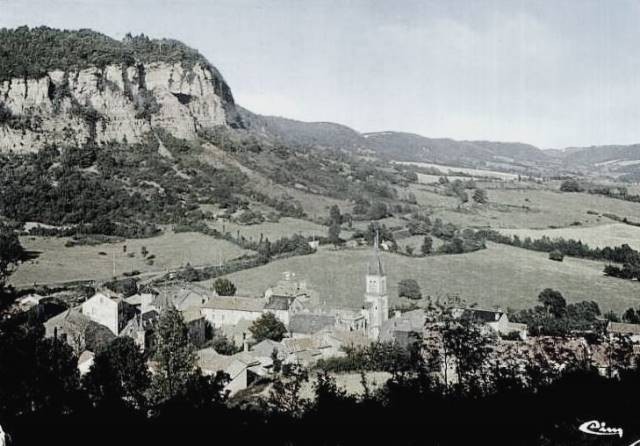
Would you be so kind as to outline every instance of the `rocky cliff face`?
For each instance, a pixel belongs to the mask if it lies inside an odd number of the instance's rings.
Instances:
[[[228,124],[234,120],[235,107],[229,88],[218,74],[200,63],[188,68],[179,63],[171,64],[160,62],[134,66],[109,65],[103,68],[89,68],[74,72],[52,71],[37,79],[13,79],[0,83],[0,116],[0,148],[0,152],[31,152],[40,150],[48,144],[82,144],[92,140],[97,144],[113,141],[134,143],[154,129],[161,128],[179,138],[192,139],[199,129]]]

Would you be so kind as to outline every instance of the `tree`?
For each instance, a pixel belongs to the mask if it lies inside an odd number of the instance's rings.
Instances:
[[[461,392],[466,385],[469,390],[477,382],[480,377],[487,362],[493,339],[484,333],[481,327],[476,323],[470,320],[461,319],[447,325],[443,332],[443,344],[446,352],[452,356],[455,363],[455,367],[458,378],[458,382]]]
[[[557,250],[554,250],[549,253],[549,259],[552,260],[562,262],[564,257],[564,255],[561,251]]]
[[[94,404],[99,406],[104,405],[116,408],[123,405],[138,409],[145,407],[146,403],[145,394],[150,384],[150,375],[146,365],[144,356],[140,350],[135,344],[132,338],[126,337],[118,337],[109,344],[106,349],[95,356],[94,363],[89,372],[84,378],[83,384]]]
[[[77,367],[77,358],[68,344],[56,337],[44,338],[44,328],[39,324],[28,323],[20,327],[4,324],[0,330],[0,418],[5,419],[11,417],[42,413],[53,414],[67,413],[78,405],[79,375]]]
[[[274,411],[296,417],[301,416],[308,405],[308,401],[300,396],[303,383],[308,382],[308,372],[300,366],[295,364],[288,364],[283,366],[282,371],[282,376],[275,380],[272,386],[269,397],[268,402],[269,407]]]
[[[640,323],[640,312],[632,308],[628,308],[623,314],[622,316],[622,320],[627,323],[631,323],[636,324]]]
[[[399,297],[408,297],[406,298],[417,300],[422,298],[421,290],[417,282],[413,279],[402,279],[398,284],[398,293]]]
[[[193,345],[189,342],[188,329],[181,314],[176,308],[169,308],[161,314],[156,335],[156,352],[154,358],[158,365],[156,373],[153,377],[151,390],[155,402],[160,403],[168,401],[185,394],[188,389],[188,384],[195,374],[196,366],[196,358]]]
[[[433,248],[433,240],[429,235],[425,236],[423,242],[421,246],[421,251],[423,255],[427,255],[431,253]]]
[[[220,296],[234,296],[237,290],[234,283],[228,279],[224,278],[219,278],[214,281],[213,287],[216,293]]]
[[[265,313],[252,323],[249,329],[255,341],[259,343],[263,340],[268,339],[278,342],[281,341],[284,336],[287,332],[285,325],[271,312]]]
[[[549,288],[545,288],[538,296],[538,301],[542,303],[548,313],[556,318],[560,318],[566,314],[566,301],[560,292]]]
[[[620,335],[611,335],[606,337],[605,346],[605,352],[607,360],[607,374],[610,379],[621,372],[620,371],[627,369],[631,366],[633,355],[633,344],[628,336]]]
[[[334,224],[341,225],[343,222],[343,216],[342,216],[339,208],[336,204],[330,207],[329,224],[330,226]]]
[[[341,242],[340,236],[341,228],[339,224],[335,222],[333,222],[329,228],[328,233],[328,238],[330,242],[336,246],[340,244]]]
[[[561,183],[560,190],[564,192],[581,192],[584,190],[583,188],[577,180],[573,179],[569,179]]]
[[[478,188],[479,189],[476,189],[472,197],[475,202],[481,204],[485,204],[488,200],[488,196],[486,190]]]
[[[20,242],[15,232],[4,225],[0,224],[0,310],[5,302],[5,295],[7,294],[6,285],[7,280],[13,269],[16,264],[25,257],[25,251]]]

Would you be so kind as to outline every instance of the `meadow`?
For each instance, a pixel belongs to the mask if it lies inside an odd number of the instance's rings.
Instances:
[[[543,236],[547,236],[551,238],[560,238],[580,240],[592,247],[610,247],[619,246],[625,243],[637,250],[640,250],[640,227],[633,226],[620,223],[613,223],[590,227],[575,226],[571,227],[552,229],[504,229],[499,231],[508,235],[516,235],[522,239],[529,237],[533,239],[537,239]]]
[[[594,300],[605,310],[622,311],[631,306],[637,307],[640,303],[640,283],[603,276],[603,263],[581,259],[567,258],[561,263],[549,260],[546,253],[535,252],[513,247],[489,243],[487,249],[472,253],[457,255],[440,255],[415,258],[382,252],[384,265],[387,272],[391,305],[408,302],[397,297],[397,282],[406,278],[413,278],[420,284],[423,294],[434,299],[450,296],[460,296],[469,304],[475,303],[486,308],[525,308],[536,304],[538,293],[548,287],[560,290],[568,301]],[[283,271],[291,271],[319,292],[321,301],[326,301],[328,306],[358,308],[362,305],[366,267],[371,255],[371,249],[335,250],[327,248],[309,256],[295,257],[274,262],[261,267],[239,272],[228,276],[238,287],[238,293],[245,295],[262,296],[266,288],[276,283]]]
[[[306,220],[299,219],[288,217],[283,217],[277,222],[265,222],[254,225],[242,225],[227,221],[219,220],[207,222],[208,226],[222,232],[229,232],[235,237],[238,233],[249,240],[258,241],[260,240],[261,235],[271,241],[277,240],[283,237],[290,237],[295,234],[305,236],[326,237],[328,233],[328,227]],[[348,235],[349,231],[344,231],[340,234],[344,237]]]
[[[421,162],[394,162],[398,164],[410,165],[427,168],[435,168],[447,174],[460,172],[475,177],[485,177],[498,178],[504,180],[515,180],[518,178],[518,174],[513,174],[497,171],[468,168]]]
[[[32,285],[35,281],[39,284],[91,279],[102,280],[113,277],[113,261],[115,257],[115,267],[117,275],[136,270],[143,273],[148,272],[163,271],[180,267],[190,263],[195,266],[207,264],[215,264],[253,252],[241,248],[229,242],[198,233],[174,233],[168,230],[163,234],[154,238],[128,240],[124,242],[85,246],[64,247],[69,238],[21,236],[21,244],[28,250],[38,254],[36,259],[21,264],[11,277],[11,283],[16,286]],[[143,245],[150,254],[155,256],[153,265],[148,265],[141,254]],[[135,257],[129,257],[127,253],[133,253]],[[123,252],[126,244],[127,252]]]
[[[459,198],[438,193],[439,188],[428,186],[412,184],[409,189],[416,197],[418,204],[432,213],[433,217],[438,217],[462,227],[486,227],[510,229],[543,229],[569,227],[577,222],[586,227],[611,223],[612,220],[602,215],[608,213],[634,221],[640,221],[640,204],[586,193],[562,193],[556,190],[542,189],[537,185],[530,187],[524,185],[518,188],[497,188],[487,189],[488,203],[479,205],[471,201],[461,205]]]

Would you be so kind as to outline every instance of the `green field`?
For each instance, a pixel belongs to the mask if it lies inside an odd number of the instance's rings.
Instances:
[[[545,229],[555,227],[567,227],[577,222],[590,227],[612,222],[601,214],[609,213],[635,221],[640,221],[640,204],[586,193],[561,193],[553,190],[523,187],[518,189],[510,188],[496,188],[487,190],[489,202],[483,205],[477,205],[471,201],[461,206],[457,198],[437,193],[433,187],[412,184],[410,189],[415,195],[420,206],[430,211],[434,216],[463,227],[487,227],[511,229]]]
[[[632,226],[620,223],[612,223],[591,227],[586,227],[578,226],[554,229],[504,229],[500,231],[505,234],[512,235],[516,235],[522,239],[526,237],[537,239],[545,235],[551,238],[560,238],[580,240],[592,247],[610,247],[619,246],[625,243],[638,251],[640,248],[640,227]]]
[[[488,249],[463,255],[444,255],[416,258],[383,253],[383,260],[387,270],[391,304],[397,303],[397,282],[405,277],[418,280],[424,294],[434,298],[458,295],[469,303],[476,303],[484,307],[521,308],[536,304],[537,296],[542,289],[549,287],[560,290],[569,302],[583,300],[595,300],[604,309],[622,310],[640,305],[640,283],[607,277],[602,274],[603,263],[566,257],[563,263],[548,261],[547,254],[501,245],[489,244]],[[328,305],[357,308],[362,304],[366,266],[371,254],[370,249],[338,250],[324,249],[313,255],[291,258],[271,263],[262,267],[236,273],[229,276],[238,286],[240,294],[261,296],[267,287],[274,284],[280,278],[283,271],[291,271],[319,292],[321,300],[325,300]]]
[[[90,246],[64,247],[67,238],[21,237],[21,242],[27,250],[39,253],[37,259],[21,264],[11,278],[11,283],[18,286],[32,284],[36,282],[41,284],[76,280],[107,279],[113,276],[113,260],[115,255],[116,275],[135,270],[143,272],[162,271],[179,267],[189,262],[195,266],[216,263],[237,257],[250,252],[242,249],[231,243],[198,233],[174,233],[167,231],[161,236],[145,239],[128,240],[122,243],[105,244]],[[142,246],[146,247],[150,255],[155,255],[154,266],[147,265],[140,253]],[[128,253],[135,253],[135,258],[128,257],[122,250],[126,243]],[[100,251],[107,255],[99,255]]]
[[[265,237],[272,241],[285,237],[290,237],[295,234],[306,236],[326,237],[328,232],[328,227],[305,220],[287,217],[283,217],[277,223],[271,222],[265,222],[254,225],[242,225],[226,221],[219,220],[214,222],[207,222],[209,226],[223,232],[229,232],[235,237],[239,231],[240,235],[245,237],[250,240],[259,241],[261,234]],[[343,231],[342,236],[346,235],[348,231]]]
[[[518,174],[514,174],[497,171],[468,168],[421,162],[394,162],[398,164],[410,165],[427,168],[435,168],[447,174],[461,172],[467,175],[470,175],[474,177],[486,177],[497,178],[503,180],[514,180],[518,178]]]

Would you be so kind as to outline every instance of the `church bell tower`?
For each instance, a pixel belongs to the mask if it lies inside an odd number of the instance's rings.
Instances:
[[[368,334],[371,339],[377,340],[379,336],[382,324],[388,319],[388,302],[386,277],[380,256],[379,248],[378,233],[376,232],[374,243],[373,255],[369,263],[366,278],[365,307],[368,313]]]

